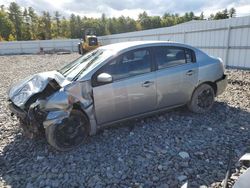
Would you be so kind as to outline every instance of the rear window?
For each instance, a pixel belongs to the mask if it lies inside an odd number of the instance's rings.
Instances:
[[[191,63],[195,62],[194,54],[192,50],[184,48],[172,47],[158,47],[154,48],[156,62],[158,67],[158,69],[162,69],[166,68],[171,67],[182,65],[187,63]]]

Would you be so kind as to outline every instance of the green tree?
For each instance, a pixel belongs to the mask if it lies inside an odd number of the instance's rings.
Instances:
[[[61,32],[61,36],[65,38],[70,38],[71,36],[69,22],[64,16],[61,21],[61,28],[62,28]]]
[[[217,20],[221,19],[225,19],[229,18],[228,10],[226,9],[224,9],[224,10],[220,12],[220,11],[215,14],[214,19]]]
[[[9,4],[8,11],[5,11],[4,5],[0,5],[0,32],[1,40],[33,40],[40,39],[42,40],[62,37],[63,38],[82,38],[83,30],[90,27],[96,28],[97,35],[103,35],[127,32],[171,26],[193,20],[203,20],[204,16],[203,11],[198,17],[192,12],[188,12],[182,15],[176,14],[164,13],[162,17],[158,16],[149,16],[146,11],[139,14],[137,20],[127,17],[121,16],[117,18],[107,18],[105,14],[102,14],[101,18],[96,18],[80,17],[79,15],[71,14],[69,18],[61,17],[61,14],[57,11],[53,13],[53,18],[51,18],[50,13],[44,10],[41,15],[37,14],[32,7],[24,7],[23,12],[18,4],[14,2]],[[209,20],[220,19],[224,19],[236,16],[236,11],[234,7],[229,10],[225,9],[210,15]]]
[[[51,39],[52,37],[51,28],[52,26],[51,21],[51,17],[49,13],[50,12],[43,11],[42,16],[39,18],[38,23],[38,39],[44,40]]]
[[[26,8],[25,7],[23,14],[24,20],[22,32],[22,39],[25,40],[31,40],[32,36],[31,26],[31,22],[30,17]]]
[[[77,25],[76,27],[77,21],[76,23],[76,18],[75,14],[71,14],[70,19],[70,32],[71,38],[76,38],[77,36],[77,27],[76,29]]]
[[[51,17],[49,12],[44,11],[43,13],[42,20],[44,23],[44,29],[45,35],[45,39],[50,39],[52,38],[51,35],[52,37],[51,32]]]
[[[22,12],[20,7],[17,3],[13,2],[11,2],[9,6],[9,17],[13,24],[15,29],[16,39],[18,40],[22,40],[22,31],[23,21],[23,17]]]
[[[11,33],[8,37],[8,41],[15,41],[16,39]]]
[[[30,18],[31,22],[30,26],[31,28],[31,39],[33,40],[38,39],[38,35],[39,31],[38,30],[39,20],[38,15],[37,15],[32,7],[29,7],[28,10],[28,14]]]
[[[61,23],[60,19],[61,15],[60,15],[59,11],[57,11],[53,14],[55,14],[54,17],[55,24],[53,25],[55,25],[55,29],[53,35],[54,33],[54,37],[57,38],[60,36],[61,36],[61,31],[62,27],[61,29]]]
[[[138,19],[139,17],[138,21],[141,25],[141,27],[143,30],[146,29],[150,29],[151,27],[151,22],[150,18],[146,12],[145,10],[143,13],[139,14]]]
[[[0,42],[4,41],[4,39],[0,34]]]
[[[160,16],[154,16],[150,18],[150,23],[151,21],[150,28],[157,28],[161,27],[161,20]]]
[[[1,9],[0,12],[0,36],[5,39],[7,40],[9,35],[14,33],[14,26],[10,19],[9,18],[7,14],[4,10],[5,9]]]
[[[236,9],[235,8],[231,8],[229,11],[229,16],[230,18],[235,17],[236,17]]]

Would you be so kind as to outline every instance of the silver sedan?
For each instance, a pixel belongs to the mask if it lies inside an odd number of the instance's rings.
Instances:
[[[210,57],[199,49],[184,44],[162,41],[138,41],[113,44],[101,47],[77,59],[61,69],[56,71],[46,72],[33,75],[14,85],[8,92],[10,109],[20,120],[20,124],[28,136],[33,137],[45,133],[48,142],[58,150],[69,150],[79,145],[90,135],[96,134],[97,130],[106,126],[129,119],[150,114],[164,110],[180,106],[187,105],[192,112],[199,113],[204,113],[211,109],[214,102],[214,98],[225,90],[227,81],[222,60],[219,58]]]

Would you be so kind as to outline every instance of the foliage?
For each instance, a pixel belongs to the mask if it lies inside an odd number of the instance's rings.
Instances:
[[[231,8],[229,11],[226,9],[225,9],[222,11],[217,12],[215,15],[211,14],[209,19],[213,20],[226,19],[231,18],[236,16],[236,10],[235,8]]]
[[[62,15],[57,11],[52,14],[47,11],[43,11],[41,15],[38,15],[32,7],[22,9],[17,3],[13,2],[6,9],[3,4],[0,7],[0,41],[6,40],[10,41],[15,40],[40,40],[60,38],[82,38],[83,34],[83,30],[89,27],[95,27],[98,36],[128,32],[149,29],[171,26],[193,20],[203,20],[204,16],[203,11],[198,17],[192,12],[188,12],[183,15],[166,13],[162,17],[158,16],[149,16],[146,11],[139,14],[137,20],[127,17],[121,16],[117,18],[107,18],[105,14],[102,14],[101,18],[96,18],[80,17],[79,15],[71,14],[69,18],[62,17]],[[209,19],[224,19],[234,17],[236,16],[236,10],[232,8],[229,10],[226,9],[210,16]]]
[[[11,33],[8,37],[8,41],[15,41],[16,39]]]

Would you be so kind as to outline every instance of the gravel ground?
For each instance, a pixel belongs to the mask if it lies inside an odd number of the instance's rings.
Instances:
[[[216,99],[216,103],[211,111],[203,116],[191,113],[185,108],[180,108],[146,118],[127,122],[117,128],[110,128],[99,132],[96,136],[90,137],[86,144],[70,152],[58,152],[48,145],[45,139],[39,140],[31,140],[23,136],[16,118],[10,116],[6,93],[8,88],[12,83],[32,74],[43,71],[56,69],[80,55],[74,54],[69,55],[38,55],[16,56],[0,56],[0,167],[0,187],[8,186],[15,187],[102,187],[178,187],[188,180],[192,187],[198,187],[202,185],[210,187],[220,187],[220,183],[223,179],[226,172],[229,150],[233,150],[233,165],[240,156],[249,150],[250,128],[250,71],[226,70],[230,80],[226,92]]]

